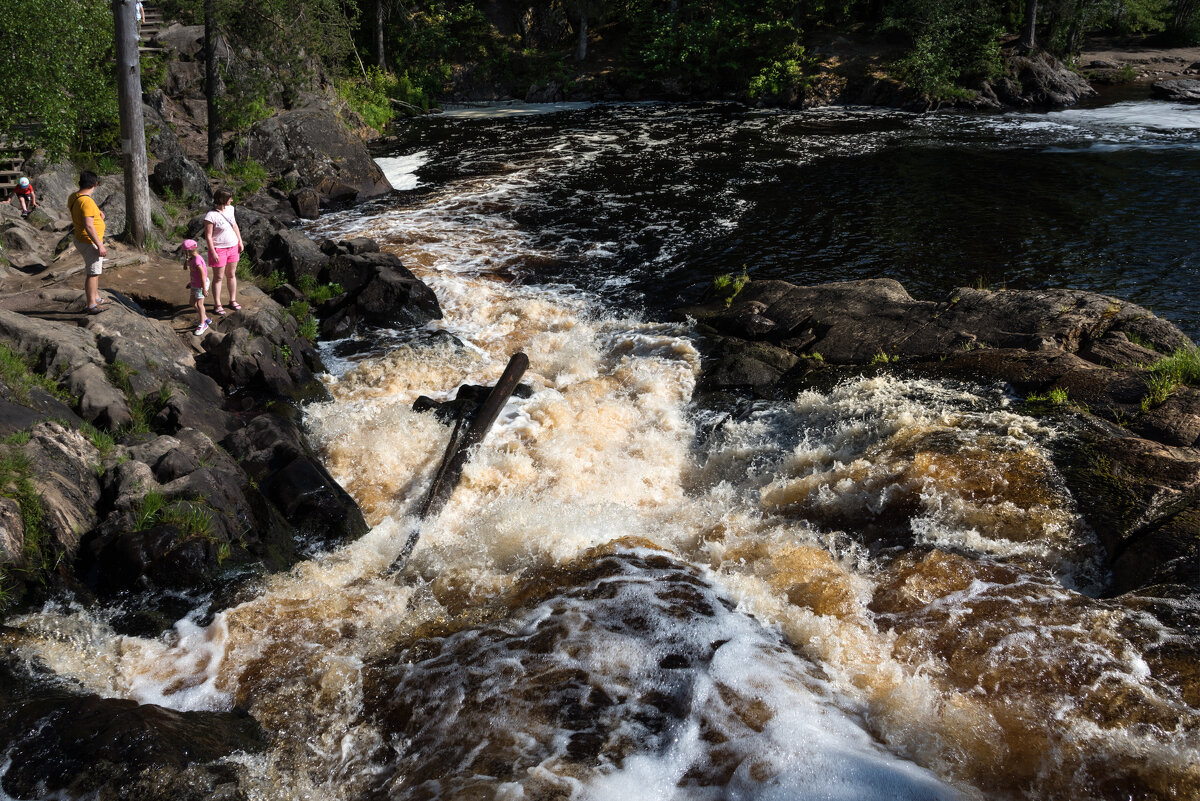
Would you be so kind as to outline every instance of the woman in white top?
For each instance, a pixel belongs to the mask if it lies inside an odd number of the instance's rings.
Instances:
[[[207,243],[209,264],[213,277],[213,296],[215,303],[215,313],[223,316],[226,312],[221,304],[222,286],[227,281],[229,288],[230,309],[240,310],[241,306],[237,301],[237,288],[236,269],[240,253],[245,247],[236,221],[234,208],[231,203],[232,193],[223,187],[215,192],[213,209],[206,214],[204,220],[204,237]]]

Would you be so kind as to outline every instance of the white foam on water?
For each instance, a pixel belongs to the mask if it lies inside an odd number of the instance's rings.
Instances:
[[[403,191],[411,190],[421,186],[421,182],[415,173],[428,162],[429,152],[421,150],[404,156],[384,157],[377,157],[375,160],[394,190]]]
[[[476,119],[538,116],[590,108],[596,104],[589,102],[569,102],[529,103],[521,101],[499,101],[499,102],[465,106],[447,104],[443,106],[442,116],[455,118]]]

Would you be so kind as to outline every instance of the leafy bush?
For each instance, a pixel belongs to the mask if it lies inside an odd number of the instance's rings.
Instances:
[[[965,0],[895,0],[889,6],[889,14],[882,27],[886,30],[895,30],[906,34],[912,42],[911,47],[894,65],[900,76],[908,85],[933,98],[943,99],[969,96],[965,84],[976,80],[995,78],[1001,71],[1000,38],[1003,32],[994,7]]]
[[[258,162],[252,159],[237,161],[231,161],[227,166],[227,173],[237,184],[239,193],[246,196],[252,195],[264,186],[267,182],[269,175],[266,169]]]
[[[367,125],[381,132],[390,124],[395,115],[392,99],[399,89],[398,79],[393,75],[371,67],[366,78],[349,79],[342,82],[338,88],[339,94],[355,112],[361,116]]]
[[[110,4],[104,0],[24,0],[0,4],[0,64],[0,134],[16,132],[16,138],[30,138],[46,149],[52,159],[73,150],[85,149],[106,150],[114,147],[119,139],[115,74],[112,68],[114,27]]]

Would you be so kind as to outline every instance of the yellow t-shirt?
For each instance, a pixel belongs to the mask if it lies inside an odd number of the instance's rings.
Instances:
[[[91,240],[86,228],[86,217],[92,217],[97,236],[102,240],[104,235],[105,225],[103,216],[98,206],[89,194],[83,196],[77,191],[68,198],[68,205],[74,225],[74,239],[81,242],[91,242]],[[94,246],[99,246],[100,242],[92,242]]]

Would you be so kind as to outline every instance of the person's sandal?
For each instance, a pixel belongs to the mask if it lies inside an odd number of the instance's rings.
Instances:
[[[222,316],[226,314],[226,310],[221,306],[219,305],[214,308],[214,313],[218,315],[222,315]]]
[[[242,309],[242,307],[239,303],[235,301],[231,301],[229,305],[231,309],[237,311]]]

